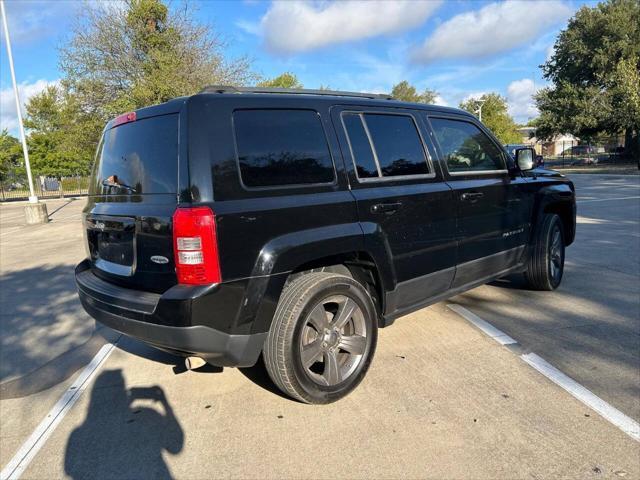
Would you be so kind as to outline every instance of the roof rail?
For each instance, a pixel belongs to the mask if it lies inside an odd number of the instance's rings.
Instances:
[[[354,92],[327,90],[303,89],[296,89],[273,87],[241,87],[218,85],[211,85],[202,89],[199,93],[262,93],[293,94],[316,95],[338,96],[355,97],[374,99],[394,100],[392,96],[388,94],[381,94]]]

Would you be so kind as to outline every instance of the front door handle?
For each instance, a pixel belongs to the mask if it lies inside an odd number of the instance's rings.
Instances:
[[[461,200],[466,201],[475,202],[484,197],[484,193],[480,192],[466,192],[461,195]]]
[[[397,202],[393,203],[384,203],[372,205],[370,209],[371,213],[377,214],[382,213],[390,215],[398,211],[402,204],[401,202]]]

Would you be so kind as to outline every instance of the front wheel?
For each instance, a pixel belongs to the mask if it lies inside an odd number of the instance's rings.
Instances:
[[[299,276],[286,286],[281,296],[264,348],[264,357],[267,370],[274,383],[286,394],[305,403],[321,404],[336,401],[351,392],[365,376],[374,354],[377,340],[377,319],[373,302],[367,290],[358,282],[347,276],[324,272],[314,272]]]
[[[560,285],[564,270],[565,250],[564,235],[562,222],[559,216],[555,214],[545,214],[543,218],[534,243],[525,274],[525,277],[530,288],[549,291],[554,290]]]

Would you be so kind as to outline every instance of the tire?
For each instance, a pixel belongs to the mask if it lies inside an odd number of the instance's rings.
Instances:
[[[564,235],[562,222],[559,216],[555,214],[544,214],[540,227],[537,232],[525,273],[525,278],[529,287],[534,290],[549,291],[555,290],[560,285],[564,270],[565,250]]]
[[[275,385],[287,395],[304,403],[323,404],[333,402],[349,394],[363,379],[373,358],[377,341],[377,317],[373,301],[365,288],[352,278],[339,274],[324,272],[312,272],[294,278],[283,291],[266,340],[263,353],[266,368]]]

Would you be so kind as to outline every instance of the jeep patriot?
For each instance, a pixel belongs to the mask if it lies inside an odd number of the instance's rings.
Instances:
[[[383,95],[323,91],[210,87],[197,94],[121,115],[106,125],[98,148],[86,207],[83,213],[87,258],[76,267],[75,276],[83,308],[102,324],[173,354],[198,358],[217,366],[252,366],[262,356],[270,377],[283,392],[304,403],[332,403],[352,391],[365,376],[375,352],[378,328],[390,325],[396,318],[508,274],[522,273],[531,289],[554,290],[562,282],[565,248],[574,241],[576,221],[574,184],[556,172],[533,167],[534,150],[517,148],[512,158],[476,117],[458,109],[400,102]]]

